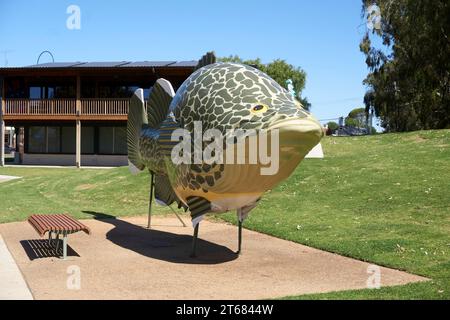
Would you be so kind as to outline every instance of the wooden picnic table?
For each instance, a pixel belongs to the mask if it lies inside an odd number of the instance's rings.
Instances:
[[[49,243],[51,246],[53,241],[57,241],[55,247],[57,253],[59,248],[59,236],[62,235],[63,237],[63,259],[66,259],[67,253],[67,244],[68,240],[67,238],[68,234],[76,233],[77,232],[82,231],[90,235],[90,229],[86,226],[77,220],[66,214],[36,214],[32,215],[28,218],[28,221],[34,228],[41,237],[43,237],[47,231],[49,235]],[[54,232],[56,236],[55,239],[52,239],[52,235]]]

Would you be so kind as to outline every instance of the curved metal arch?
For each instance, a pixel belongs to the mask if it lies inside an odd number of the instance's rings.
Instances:
[[[39,64],[39,61],[41,57],[44,53],[48,53],[51,56],[53,64],[55,62],[53,54],[50,51],[46,50],[45,50],[41,52],[38,57],[36,65],[37,64]]]

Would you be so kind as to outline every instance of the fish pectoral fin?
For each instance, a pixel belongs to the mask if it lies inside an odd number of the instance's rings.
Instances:
[[[190,214],[191,212],[191,217],[193,224],[194,227],[200,221],[202,216],[209,212],[211,212],[211,202],[208,200],[202,197],[194,196],[192,196],[187,198],[187,204],[189,208]]]
[[[147,111],[148,125],[153,128],[158,129],[163,121],[166,120],[169,113],[169,107],[175,93],[173,88],[170,82],[162,78],[161,78],[156,81],[150,92],[147,107]]]
[[[186,207],[181,201],[175,193],[169,181],[168,177],[160,174],[155,174],[155,198],[159,204],[164,205],[170,205],[175,202],[177,203],[179,208],[182,207]]]
[[[198,62],[197,66],[196,66],[195,70],[197,70],[205,66],[216,63],[216,59],[217,60],[214,52],[209,52],[203,56]]]

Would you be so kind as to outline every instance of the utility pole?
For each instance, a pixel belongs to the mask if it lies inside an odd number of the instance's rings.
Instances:
[[[3,118],[5,101],[5,88],[4,79],[0,79],[0,84],[1,84],[0,88],[1,90],[0,95],[1,93],[0,114],[0,165],[2,168],[5,164],[4,159],[5,155],[4,153],[5,145],[4,146],[5,139],[5,123]]]
[[[12,50],[1,50],[0,53],[2,53],[4,56],[4,66],[6,67],[8,66],[8,62],[7,55],[8,53],[12,53],[14,51]]]

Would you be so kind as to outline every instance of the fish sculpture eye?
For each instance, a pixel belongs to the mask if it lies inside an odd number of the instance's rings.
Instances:
[[[267,105],[263,104],[258,104],[254,106],[253,106],[251,110],[252,113],[255,114],[261,114],[267,111],[270,108]]]

